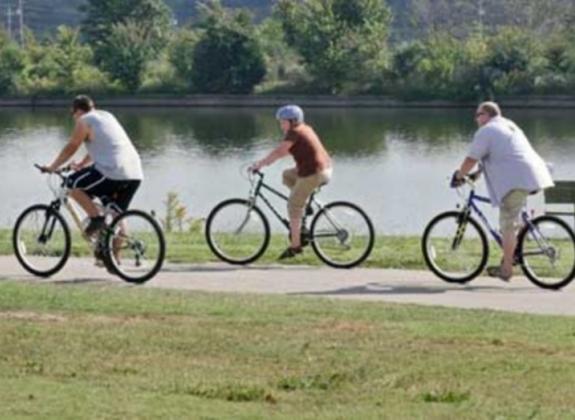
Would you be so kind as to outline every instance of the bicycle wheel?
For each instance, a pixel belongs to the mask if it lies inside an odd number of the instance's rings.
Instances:
[[[210,213],[206,222],[206,240],[212,252],[223,261],[233,264],[248,264],[258,259],[265,251],[269,244],[270,238],[270,230],[268,221],[260,209],[245,199],[229,199],[218,204]]]
[[[129,210],[115,217],[103,236],[104,244],[102,251],[106,266],[125,281],[140,284],[149,280],[161,269],[165,256],[165,240],[161,227],[151,215],[139,210]]]
[[[351,268],[363,262],[369,255],[374,245],[374,229],[371,221],[362,209],[352,203],[340,201],[329,203],[319,211],[313,220],[310,229],[312,247],[317,256],[328,265],[338,268]]]
[[[481,273],[487,263],[488,255],[488,244],[486,236],[478,223],[472,218],[456,211],[449,211],[438,215],[432,219],[425,229],[422,239],[422,250],[426,264],[431,271],[445,281],[455,283],[464,283],[470,281]]]
[[[518,242],[521,266],[524,273],[532,283],[542,288],[549,289],[560,289],[571,282],[575,274],[575,235],[567,223],[560,219],[552,216],[541,216],[531,220],[531,225],[523,228],[518,237]]]
[[[70,254],[71,239],[67,223],[60,213],[47,205],[40,204],[29,207],[19,216],[14,227],[12,241],[15,254],[22,267],[32,274],[43,277],[48,277],[58,272],[65,264]]]

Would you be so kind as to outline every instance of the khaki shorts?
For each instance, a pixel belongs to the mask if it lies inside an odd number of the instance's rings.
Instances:
[[[303,216],[304,208],[308,199],[316,188],[330,181],[332,173],[332,168],[329,168],[312,175],[305,177],[298,177],[296,167],[283,171],[283,183],[292,190],[288,199],[288,214],[291,219],[302,218]]]
[[[522,190],[511,190],[503,199],[500,208],[500,229],[502,233],[511,231],[515,232],[519,225],[519,216],[526,203],[529,192]]]

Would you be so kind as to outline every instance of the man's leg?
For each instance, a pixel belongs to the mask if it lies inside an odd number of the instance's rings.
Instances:
[[[91,198],[82,190],[78,188],[70,190],[70,195],[80,206],[86,213],[90,218],[94,218],[100,216],[98,209]]]
[[[522,190],[513,190],[504,197],[500,210],[500,225],[502,236],[503,258],[501,266],[501,272],[504,277],[511,277],[513,270],[513,263],[515,251],[517,243],[516,235],[517,229],[518,219],[522,209],[525,206],[528,193]]]

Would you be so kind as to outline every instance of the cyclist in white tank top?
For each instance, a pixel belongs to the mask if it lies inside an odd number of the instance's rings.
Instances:
[[[142,165],[139,155],[122,126],[111,113],[95,109],[93,101],[85,95],[80,95],[74,99],[72,107],[72,114],[76,122],[74,130],[68,143],[56,158],[51,165],[44,167],[46,171],[55,171],[68,161],[84,143],[88,152],[81,162],[71,164],[76,171],[69,179],[70,196],[75,199],[86,212],[90,218],[90,223],[86,229],[88,235],[93,234],[105,226],[104,220],[91,198],[95,197],[115,202],[120,209],[126,211],[143,177]]]

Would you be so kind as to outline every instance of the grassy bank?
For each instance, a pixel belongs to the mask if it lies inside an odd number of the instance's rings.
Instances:
[[[417,236],[378,236],[370,257],[363,263],[362,267],[383,268],[416,269],[426,269],[421,251],[421,238]],[[202,263],[219,261],[210,250],[201,231],[197,230],[189,233],[166,233],[167,249],[167,261],[177,263]],[[278,263],[277,258],[288,245],[287,236],[278,234],[273,236],[268,249],[262,258],[258,260],[257,264]],[[316,257],[311,247],[306,247],[303,255],[290,260],[283,260],[281,264],[290,264],[323,265],[322,261]],[[87,244],[75,234],[72,243],[72,256],[90,256],[91,252]],[[0,255],[12,255],[11,234],[10,230],[0,230]],[[500,251],[492,246],[491,255],[491,262],[496,262],[500,257]]]
[[[575,370],[575,330],[570,318],[536,316],[401,305],[332,301],[323,299],[205,294],[100,285],[71,286],[0,282],[0,417],[5,418],[331,418],[572,418],[575,414],[575,397],[571,389]]]

